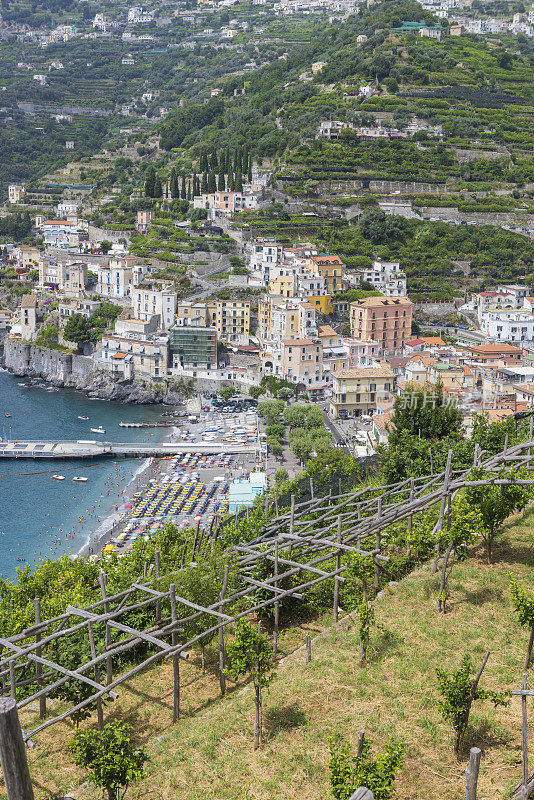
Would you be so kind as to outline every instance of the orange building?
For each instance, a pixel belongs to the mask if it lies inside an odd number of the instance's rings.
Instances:
[[[411,331],[413,304],[407,297],[369,297],[351,303],[350,312],[351,332],[352,338],[361,340],[373,339],[380,345],[385,352],[397,352],[402,350],[405,344],[411,337]]]

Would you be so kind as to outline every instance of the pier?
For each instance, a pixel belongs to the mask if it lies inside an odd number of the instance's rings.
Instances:
[[[192,442],[182,443],[178,442],[152,443],[122,443],[100,442],[92,440],[79,440],[77,441],[18,441],[0,442],[0,458],[21,459],[79,459],[164,457],[187,453],[220,454],[255,454],[259,448],[256,444],[245,444],[226,442]]]

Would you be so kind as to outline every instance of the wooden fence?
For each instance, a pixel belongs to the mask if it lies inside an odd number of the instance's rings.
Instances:
[[[434,475],[409,479],[387,486],[365,487],[353,492],[316,498],[298,504],[292,496],[290,506],[269,520],[258,537],[235,547],[233,553],[238,565],[235,591],[228,595],[229,566],[223,570],[219,600],[205,607],[176,594],[174,583],[162,591],[159,554],[152,565],[145,564],[144,575],[121,592],[108,596],[106,574],[100,573],[100,598],[84,609],[69,605],[63,614],[42,621],[39,598],[35,600],[35,623],[14,636],[0,638],[0,693],[16,702],[19,710],[39,700],[40,723],[22,734],[26,743],[39,733],[88,706],[96,706],[99,728],[103,725],[102,700],[106,695],[116,699],[119,686],[158,661],[172,660],[174,681],[173,721],[180,714],[180,662],[188,657],[192,646],[218,634],[221,691],[224,695],[225,629],[239,619],[273,606],[274,615],[274,652],[276,648],[280,602],[288,597],[301,598],[308,588],[329,580],[334,588],[334,616],[337,620],[340,584],[344,581],[341,554],[357,553],[374,565],[375,589],[379,584],[380,570],[387,570],[388,557],[384,553],[385,530],[406,519],[410,531],[415,515],[439,505],[434,532],[441,530],[449,500],[463,488],[488,483],[534,484],[534,479],[526,478],[513,481],[498,476],[482,482],[469,480],[469,470],[453,470],[451,451],[444,471]],[[531,469],[533,438],[484,461],[480,449],[475,452],[474,464],[495,472],[503,465]],[[92,690],[84,700],[52,716],[47,716],[47,696],[72,679],[87,684]],[[70,670],[44,655],[58,645],[64,649],[82,636],[89,658],[78,668]],[[131,668],[116,674],[121,655],[139,646],[149,645],[149,654]],[[127,624],[128,614],[141,610],[149,611],[151,625],[139,630]],[[217,537],[217,530],[203,537],[197,530],[191,561],[197,552],[209,549]],[[203,632],[185,641],[184,625],[202,618],[207,622]],[[264,580],[257,579],[259,566],[268,566]],[[280,588],[288,577],[295,582],[289,589]],[[95,630],[105,633],[105,637],[95,637]],[[241,600],[237,612],[235,600]]]

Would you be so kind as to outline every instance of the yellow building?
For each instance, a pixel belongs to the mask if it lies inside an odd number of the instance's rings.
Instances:
[[[344,290],[344,282],[342,279],[342,274],[344,265],[339,256],[333,255],[323,254],[311,256],[306,260],[306,266],[309,272],[313,275],[319,275],[325,279],[328,291],[333,292]]]
[[[269,293],[273,295],[289,298],[295,297],[296,292],[297,280],[295,275],[279,275],[269,283]]]
[[[307,296],[307,302],[316,308],[316,310],[325,315],[333,313],[332,297],[329,293],[324,295],[312,296]]]
[[[333,417],[355,417],[365,414],[372,414],[376,409],[377,403],[391,398],[395,390],[396,378],[391,368],[386,362],[382,362],[381,367],[363,367],[344,371],[332,375],[332,395],[330,403],[330,412]]]
[[[215,323],[218,336],[223,339],[236,342],[242,340],[248,340],[250,332],[251,303],[247,301],[232,301],[218,300],[216,304]]]

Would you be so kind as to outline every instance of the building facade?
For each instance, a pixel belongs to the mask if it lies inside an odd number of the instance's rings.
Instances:
[[[384,363],[378,367],[363,367],[334,374],[332,380],[332,394],[330,404],[330,413],[334,418],[357,417],[363,414],[371,415],[376,411],[377,403],[392,399],[396,386],[396,378],[390,366]]]
[[[413,304],[407,297],[390,298],[382,297],[369,297],[351,303],[350,310],[351,334],[353,339],[376,341],[385,353],[401,352],[406,342],[411,336]]]
[[[316,389],[324,385],[323,368],[323,349],[321,339],[287,339],[282,342],[281,357],[281,372],[284,378],[296,384],[302,384],[308,389]]]
[[[217,333],[213,328],[190,325],[184,325],[180,326],[175,324],[170,329],[169,335],[172,364],[172,369],[217,369]]]
[[[132,287],[130,294],[135,317],[146,322],[154,316],[159,316],[160,323],[160,327],[167,331],[174,324],[176,315],[177,299],[177,293],[169,286],[154,284],[142,284],[137,287]]]

